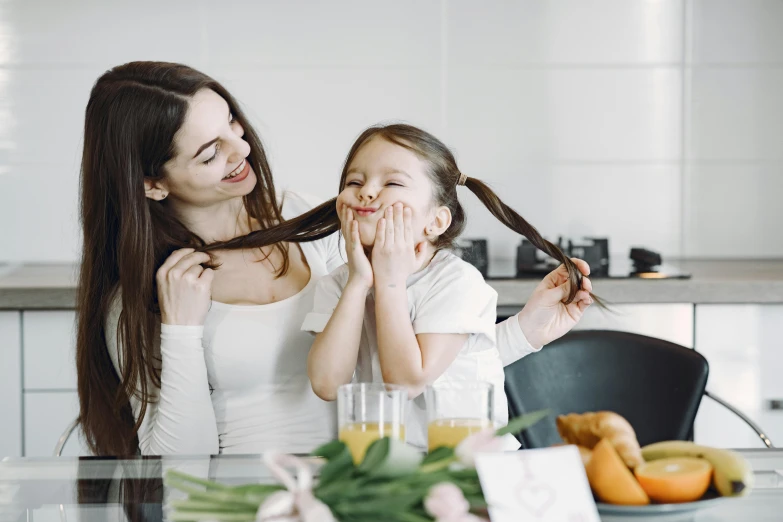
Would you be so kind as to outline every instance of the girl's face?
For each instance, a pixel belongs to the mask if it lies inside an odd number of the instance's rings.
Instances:
[[[246,195],[251,192],[256,183],[256,176],[246,159],[250,152],[250,145],[243,139],[244,129],[234,119],[225,100],[212,90],[202,89],[191,98],[186,119],[174,138],[176,156],[165,164],[163,179],[147,185],[147,196],[157,199],[156,195],[167,194],[170,200],[191,206],[208,206],[227,200]]]
[[[358,221],[361,243],[368,248],[374,245],[378,221],[384,214],[385,209],[398,202],[411,209],[414,246],[425,240],[427,228],[433,220],[435,212],[432,185],[428,173],[428,164],[413,152],[403,147],[376,136],[363,145],[356,154],[348,167],[344,187],[337,199],[338,213],[344,204],[353,210],[354,218]]]

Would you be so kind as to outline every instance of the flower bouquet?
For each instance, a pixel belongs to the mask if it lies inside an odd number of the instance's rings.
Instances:
[[[228,486],[175,471],[167,472],[166,485],[186,493],[187,499],[170,501],[168,520],[182,522],[353,522],[476,522],[487,519],[487,506],[475,467],[475,455],[480,452],[495,451],[502,446],[500,436],[523,431],[548,415],[547,410],[519,416],[502,429],[488,429],[469,436],[455,448],[440,447],[426,455],[398,440],[391,438],[380,438],[369,447],[362,462],[355,466],[350,452],[344,443],[337,441],[330,442],[313,451],[312,455],[326,459],[315,482],[310,464],[304,459],[274,452],[263,454],[264,463],[278,480],[278,484],[255,484]]]

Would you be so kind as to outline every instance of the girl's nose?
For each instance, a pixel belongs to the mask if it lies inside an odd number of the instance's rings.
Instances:
[[[365,185],[358,194],[360,201],[366,202],[370,202],[374,200],[377,196],[376,190],[369,185]]]

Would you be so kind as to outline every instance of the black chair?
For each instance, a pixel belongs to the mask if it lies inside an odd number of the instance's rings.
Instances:
[[[709,396],[739,416],[754,429],[769,448],[773,444],[753,422],[733,407],[705,391],[709,370],[708,361],[696,351],[664,340],[625,332],[594,330],[572,332],[548,345],[538,353],[527,356],[505,368],[507,393],[511,417],[542,409],[549,409],[553,415],[521,433],[520,441],[525,448],[545,447],[562,442],[555,425],[555,416],[565,413],[607,410],[619,413],[631,423],[642,446],[664,440],[691,440],[694,421],[703,395]]]

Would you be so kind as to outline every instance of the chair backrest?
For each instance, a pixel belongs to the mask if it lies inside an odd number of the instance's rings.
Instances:
[[[82,445],[76,440],[72,445],[68,445],[69,439],[77,439],[78,437],[73,436],[75,432],[80,432],[79,423],[79,418],[77,417],[67,426],[61,435],[56,444],[53,452],[53,456],[58,457],[62,456],[67,445],[70,446],[66,452],[69,456],[73,454],[79,455],[79,450]]]
[[[641,445],[666,440],[688,440],[708,377],[708,364],[705,358],[694,350],[663,340],[626,332],[587,330],[573,332],[549,344],[539,352],[525,357],[506,368],[506,389],[511,417],[541,409],[549,409],[553,414],[521,434],[521,442],[526,448],[545,447],[562,442],[556,428],[555,419],[557,415],[578,412],[609,410],[623,415],[633,426]]]

